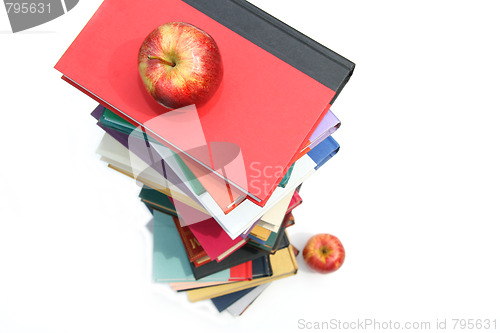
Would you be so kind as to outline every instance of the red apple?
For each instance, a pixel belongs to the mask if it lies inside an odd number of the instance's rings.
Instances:
[[[170,109],[174,109],[189,105],[204,103],[214,94],[221,82],[223,73],[221,57],[217,44],[212,37],[202,30],[190,24],[182,22],[169,22],[154,29],[145,39],[139,51],[138,62],[139,71],[143,82],[147,90],[157,102]]]
[[[317,234],[309,239],[303,251],[303,256],[305,261],[310,268],[320,273],[326,273],[333,272],[340,268],[344,261],[345,257],[345,251],[342,244],[338,238],[330,234]]]

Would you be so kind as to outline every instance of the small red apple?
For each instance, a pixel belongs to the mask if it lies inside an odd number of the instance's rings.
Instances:
[[[176,109],[188,105],[204,103],[214,94],[221,82],[223,73],[221,57],[217,44],[212,37],[202,30],[190,24],[182,22],[169,22],[154,29],[145,39],[139,51],[138,64],[140,75],[147,90],[157,102],[170,109]]]
[[[311,269],[320,273],[326,273],[333,272],[340,268],[344,261],[345,257],[345,251],[343,246],[339,239],[333,235],[324,233],[325,234],[318,234],[310,238],[305,246],[303,253],[304,260]]]

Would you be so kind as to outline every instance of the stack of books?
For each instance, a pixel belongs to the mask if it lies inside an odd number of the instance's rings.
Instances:
[[[305,180],[337,153],[340,145],[330,136],[340,125],[340,120],[329,109],[353,72],[353,63],[243,0],[168,0],[160,1],[105,0],[56,65],[64,80],[100,103],[92,113],[105,134],[97,150],[103,160],[112,168],[138,181],[141,186],[140,199],[153,214],[153,278],[155,282],[169,284],[172,289],[185,292],[192,302],[210,299],[219,310],[239,316],[271,282],[297,273],[296,250],[290,242],[286,229],[295,223],[292,210],[303,202],[298,190]],[[184,21],[203,29],[217,41],[223,62],[224,74],[221,86],[208,102],[168,112],[151,98],[143,87],[137,68],[137,55],[143,40],[155,27],[170,21]]]

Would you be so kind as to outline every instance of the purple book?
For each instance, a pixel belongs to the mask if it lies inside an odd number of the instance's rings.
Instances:
[[[335,116],[331,110],[329,110],[320,123],[314,132],[311,136],[309,140],[310,143],[308,147],[310,149],[312,149],[333,133],[340,127],[340,123],[339,119]]]

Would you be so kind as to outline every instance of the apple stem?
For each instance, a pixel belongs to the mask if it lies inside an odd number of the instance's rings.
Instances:
[[[175,63],[170,62],[167,60],[160,57],[155,56],[151,56],[149,55],[147,56],[149,60],[159,60],[166,64],[167,65],[173,67],[175,67]]]

